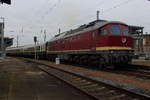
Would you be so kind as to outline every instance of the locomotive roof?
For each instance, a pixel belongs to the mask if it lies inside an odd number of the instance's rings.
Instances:
[[[54,36],[55,37],[48,42],[59,40],[57,39],[62,39],[75,35],[85,32],[94,30],[104,26],[108,24],[115,23],[123,24],[127,25],[125,23],[118,21],[111,21],[101,20],[98,20],[91,22],[88,24],[81,25],[80,27],[72,30],[72,29],[69,31],[64,32]]]

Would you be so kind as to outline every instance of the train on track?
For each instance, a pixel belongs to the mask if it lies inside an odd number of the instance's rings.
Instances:
[[[102,68],[106,66],[110,66],[118,64],[126,64],[132,60],[134,52],[132,48],[133,43],[133,39],[131,35],[129,33],[128,25],[122,22],[116,21],[97,20],[86,24],[82,25],[78,28],[67,31],[54,36],[51,40],[42,45],[40,45],[36,46],[37,56],[37,58],[42,59],[46,59],[50,60],[55,61],[55,58],[59,58],[66,61],[73,62],[80,64],[91,65],[95,65],[99,67],[100,68]],[[7,51],[7,55],[11,56],[15,56],[24,57],[34,58],[35,54],[35,52],[34,54],[35,49],[34,45],[30,46],[25,46],[17,48],[9,48]]]

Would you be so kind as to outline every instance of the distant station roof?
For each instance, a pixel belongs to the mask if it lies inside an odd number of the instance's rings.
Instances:
[[[0,4],[1,3],[11,4],[11,0],[0,0]]]
[[[5,37],[4,40],[5,46],[8,47],[12,45],[13,43],[13,38],[11,38]],[[1,43],[1,38],[0,40],[0,45]]]
[[[142,34],[145,36],[150,36],[150,34]]]
[[[139,26],[137,26],[129,25],[129,28],[136,29],[143,29],[145,27]]]
[[[143,31],[144,27],[140,26],[137,26],[129,25],[129,33],[134,34],[138,34],[143,33]]]

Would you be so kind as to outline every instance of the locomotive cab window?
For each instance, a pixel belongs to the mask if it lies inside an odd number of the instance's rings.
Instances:
[[[123,28],[124,35],[129,35],[129,30],[126,26],[126,28]]]
[[[119,35],[121,32],[120,27],[117,25],[112,25],[111,24],[110,29],[111,34],[115,35]]]

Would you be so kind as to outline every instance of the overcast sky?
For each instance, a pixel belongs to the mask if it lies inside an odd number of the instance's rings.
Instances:
[[[40,43],[43,42],[43,32],[45,31],[40,31],[45,29],[46,30],[47,40],[48,40],[53,36],[58,33],[58,29],[61,28],[61,32],[62,31],[70,30],[71,28],[75,28],[81,25],[81,24],[85,24],[96,19],[96,11],[99,10],[100,12],[100,19],[110,20],[117,21],[121,21],[129,25],[143,26],[144,27],[144,32],[146,32],[150,33],[150,1],[146,0],[12,0],[12,4],[10,5],[5,5],[7,4],[0,5],[0,16],[5,17],[5,36],[13,37],[14,39],[14,45],[16,45],[16,40],[17,34],[19,37],[19,45],[22,45],[33,44],[33,36],[37,35],[40,42]]]

